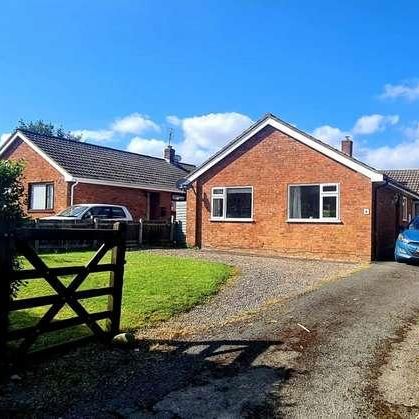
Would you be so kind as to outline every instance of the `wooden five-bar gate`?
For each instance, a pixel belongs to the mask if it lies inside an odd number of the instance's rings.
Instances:
[[[0,257],[0,349],[5,349],[9,341],[17,342],[18,354],[27,353],[40,335],[84,324],[89,328],[93,336],[104,342],[119,332],[124,271],[126,238],[126,224],[116,223],[112,229],[58,229],[12,228],[9,223],[0,222]],[[38,240],[93,240],[102,243],[90,261],[84,266],[48,267],[31,244]],[[11,282],[15,280],[28,281],[39,278],[44,279],[56,293],[52,295],[44,295],[21,299],[9,299]],[[44,306],[50,306],[34,326],[12,329],[6,327],[10,312],[34,308]],[[91,273],[110,271],[109,286],[102,288],[78,290]],[[107,310],[93,313],[87,311],[79,300],[108,295]],[[34,269],[13,269],[13,260],[15,252],[29,261]],[[69,319],[54,320],[66,304],[77,314]],[[112,251],[110,263],[99,263],[108,251]],[[73,276],[72,280],[66,285],[60,280],[60,276]],[[100,320],[106,320],[106,326],[102,327],[99,323]]]

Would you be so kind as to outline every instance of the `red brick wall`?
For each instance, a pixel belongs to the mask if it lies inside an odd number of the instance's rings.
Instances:
[[[53,210],[43,211],[30,211],[26,202],[24,206],[28,215],[35,218],[51,215],[68,207],[68,184],[64,180],[63,176],[53,167],[37,153],[30,148],[27,144],[22,141],[15,141],[14,145],[6,151],[4,159],[17,160],[23,159],[26,164],[24,172],[25,200],[27,201],[28,187],[28,183],[45,182],[50,182],[54,184],[54,206]]]
[[[127,207],[135,220],[147,217],[147,191],[139,189],[100,185],[93,184],[79,183],[74,190],[74,204],[83,203],[102,203],[123,205]],[[160,207],[166,207],[166,216],[157,218],[160,219],[170,219],[171,203],[171,193],[167,192],[160,192]]]
[[[188,193],[187,233],[188,245],[229,249],[242,249],[302,257],[341,260],[371,260],[372,254],[372,207],[372,185],[369,179],[300,143],[275,129],[267,127],[204,175]],[[341,224],[300,223],[287,223],[288,185],[296,183],[340,183]],[[232,222],[210,221],[211,188],[218,186],[253,186],[254,222]],[[371,212],[365,216],[363,208],[368,208]]]

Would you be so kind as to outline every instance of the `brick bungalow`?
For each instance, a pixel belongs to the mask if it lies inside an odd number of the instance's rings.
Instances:
[[[74,204],[85,203],[101,203],[126,205],[135,219],[165,220],[170,218],[173,200],[185,195],[177,186],[177,181],[188,174],[195,166],[178,162],[173,148],[169,146],[164,150],[165,158],[157,158],[52,136],[42,135],[24,130],[18,130],[0,147],[0,159],[25,160],[24,184],[27,195],[27,215],[36,218],[54,214]]]
[[[390,257],[400,226],[407,224],[412,217],[414,202],[419,199],[418,191],[411,190],[408,186],[352,157],[353,142],[348,138],[342,141],[342,152],[336,149],[272,115],[268,114],[231,142],[189,175],[185,184],[187,191],[187,240],[189,245],[209,248],[242,250],[300,257],[337,260],[366,261]]]

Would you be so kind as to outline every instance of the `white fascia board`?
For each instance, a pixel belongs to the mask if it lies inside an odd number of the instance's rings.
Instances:
[[[73,181],[89,184],[109,186],[128,188],[137,189],[141,189],[149,191],[166,192],[177,193],[181,193],[183,192],[175,188],[172,189],[168,188],[163,188],[153,187],[137,184],[125,184],[127,183],[109,181],[96,179],[82,178],[73,178]]]
[[[379,182],[384,180],[383,174],[366,167],[330,148],[313,140],[309,137],[296,130],[289,126],[282,123],[277,120],[270,117],[256,126],[250,131],[236,142],[234,143],[215,158],[193,173],[186,179],[190,182],[194,181],[209,169],[215,165],[248,140],[264,128],[269,125],[308,146],[313,149],[354,170],[369,178],[373,182]]]
[[[74,177],[70,174],[59,165],[39,148],[31,141],[21,132],[16,132],[0,149],[0,158],[4,153],[12,144],[18,137],[23,141],[33,150],[38,154],[52,166],[61,174],[64,176],[64,181],[74,181]]]

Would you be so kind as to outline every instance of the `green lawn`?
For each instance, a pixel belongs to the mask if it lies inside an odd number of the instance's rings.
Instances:
[[[122,314],[122,329],[128,331],[155,324],[204,301],[206,297],[216,293],[219,288],[232,273],[233,268],[223,264],[191,259],[168,256],[163,256],[140,251],[126,253],[126,258]],[[93,252],[74,252],[59,254],[48,254],[40,256],[48,266],[84,265],[91,257]],[[11,329],[33,325],[50,306],[33,309],[16,311],[11,313]],[[88,327],[82,326],[43,335],[38,340],[38,345],[43,346],[53,344],[89,333]],[[26,298],[35,296],[56,294],[44,279],[29,280],[20,290],[17,298]],[[109,273],[96,273],[90,275],[79,289],[85,289],[103,287],[108,285]],[[81,302],[88,312],[104,311],[107,307],[107,296],[83,300]],[[75,315],[70,307],[65,306],[55,318],[60,319],[72,317]],[[111,255],[107,255],[100,263],[108,263]],[[71,281],[71,277],[63,277],[63,281],[66,285]],[[28,262],[23,261],[24,268],[31,268]]]

